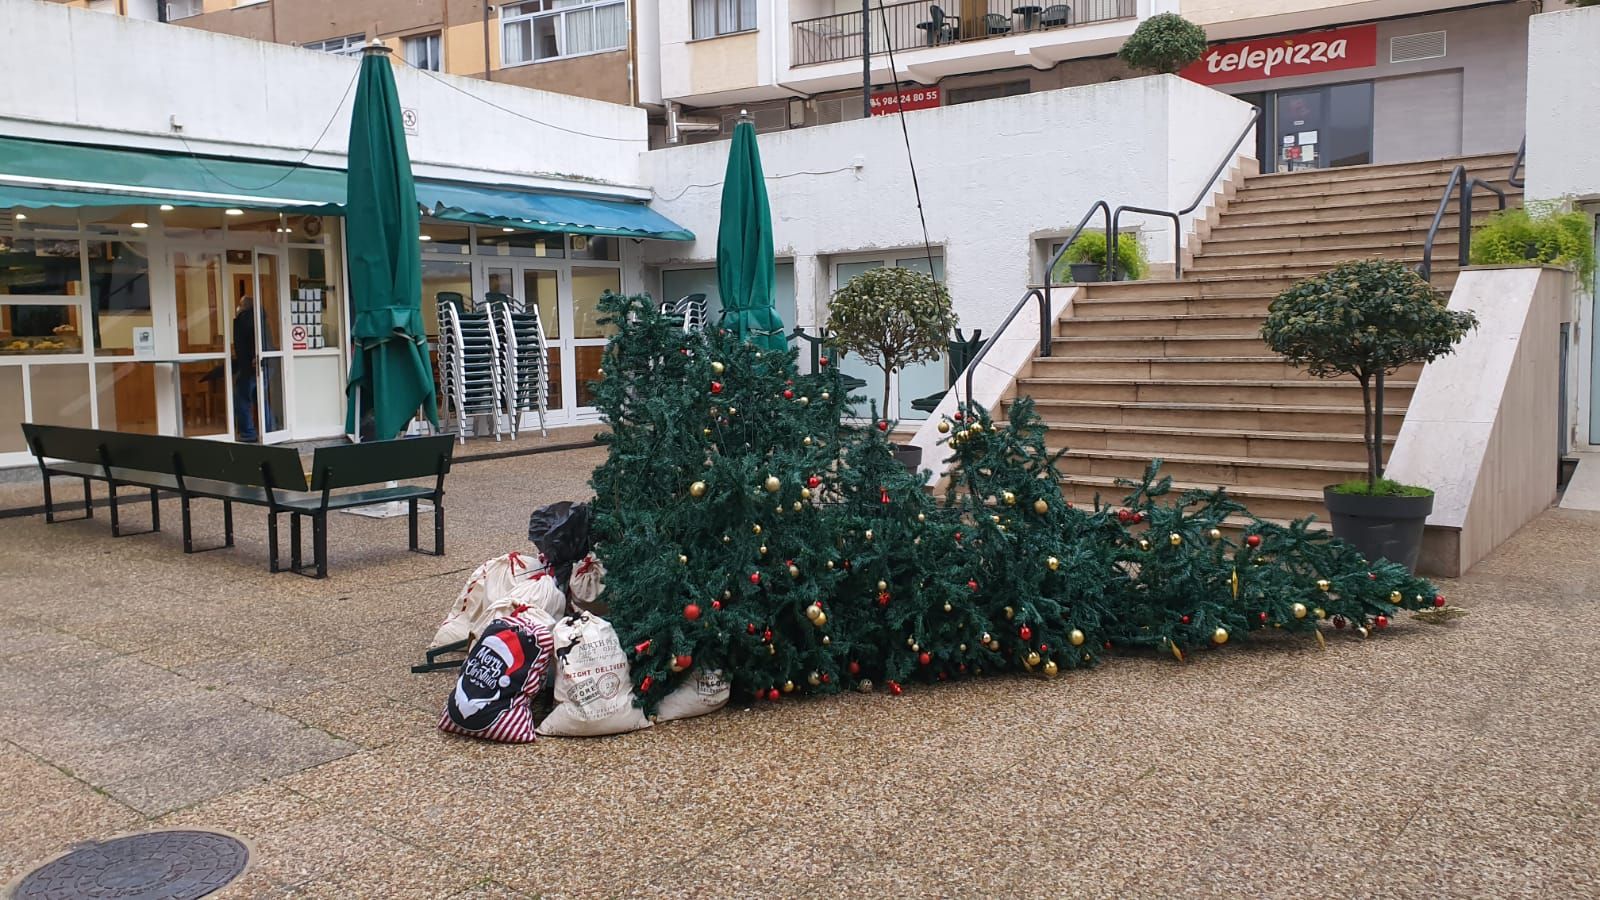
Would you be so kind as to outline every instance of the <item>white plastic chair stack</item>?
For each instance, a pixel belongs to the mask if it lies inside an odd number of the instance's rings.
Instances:
[[[547,436],[546,417],[549,387],[546,339],[537,307],[527,308],[525,302],[515,298],[492,305],[492,315],[499,331],[501,350],[503,401],[513,440],[520,431],[523,413],[536,412],[541,434]]]
[[[703,295],[699,294],[693,294],[680,299],[676,302],[663,302],[660,306],[660,312],[683,317],[683,331],[688,332],[704,330],[706,316]]]

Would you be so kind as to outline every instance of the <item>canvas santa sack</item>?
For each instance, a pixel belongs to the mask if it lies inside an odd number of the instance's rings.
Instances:
[[[561,620],[554,626],[555,664],[554,710],[538,726],[538,734],[553,736],[598,736],[618,734],[649,727],[651,723],[636,705],[627,659],[613,628],[606,620],[588,612]]]
[[[443,731],[504,743],[526,743],[536,740],[531,704],[543,688],[553,654],[553,637],[548,627],[523,615],[493,620],[470,649],[446,704],[438,727]]]
[[[565,613],[565,603],[543,563],[542,558],[515,552],[486,561],[476,569],[463,588],[429,646],[438,647],[465,640],[482,633],[490,621],[508,615],[519,604],[544,610],[553,621]],[[536,590],[529,585],[543,581]]]
[[[657,709],[656,720],[662,722],[704,715],[718,710],[727,705],[730,695],[730,684],[723,676],[721,670],[710,670],[696,669],[661,701]]]
[[[608,603],[599,599],[604,589],[605,567],[592,551],[574,566],[568,585],[568,593],[573,609],[578,612],[588,612],[601,616],[609,615]]]

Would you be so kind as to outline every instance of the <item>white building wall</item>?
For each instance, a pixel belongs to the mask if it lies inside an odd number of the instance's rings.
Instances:
[[[1595,101],[1600,95],[1600,8],[1563,9],[1531,17],[1529,27],[1528,92],[1526,122],[1527,156],[1526,196],[1531,200],[1568,198],[1600,199],[1600,105]]]
[[[0,1],[0,56],[17,76],[0,80],[0,131],[8,135],[104,143],[109,132],[124,146],[299,161],[312,149],[308,164],[342,167],[358,59],[116,16],[107,16],[34,0]],[[401,105],[417,112],[417,132],[408,143],[418,173],[484,182],[484,173],[497,173],[510,183],[571,188],[574,181],[606,186],[639,186],[638,154],[647,147],[646,113],[641,109],[396,66]]]
[[[1170,76],[1157,76],[913,112],[905,116],[932,244],[944,252],[947,277],[964,328],[992,331],[1038,273],[1032,272],[1035,240],[1067,232],[1096,199],[1173,210],[1189,203],[1247,121],[1251,107],[1220,92]],[[920,251],[923,239],[899,118],[890,116],[761,135],[759,141],[773,215],[776,254],[794,259],[800,325],[824,320],[830,257],[900,247]],[[644,156],[644,176],[657,193],[652,206],[700,236],[694,245],[646,245],[644,262],[656,266],[713,261],[728,143],[722,142],[654,150]],[[1155,261],[1172,260],[1170,225],[1159,219],[1146,222],[1145,243]]]

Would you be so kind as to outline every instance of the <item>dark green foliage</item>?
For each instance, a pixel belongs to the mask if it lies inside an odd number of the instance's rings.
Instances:
[[[1117,265],[1122,278],[1129,280],[1140,280],[1147,274],[1148,264],[1145,252],[1136,235],[1124,232],[1118,235],[1117,248]],[[1105,271],[1107,257],[1107,236],[1100,232],[1091,232],[1080,235],[1068,248],[1062,259],[1062,264],[1083,263],[1095,264]],[[1058,263],[1058,274],[1070,275],[1070,270]]]
[[[893,374],[914,363],[940,359],[957,325],[949,291],[931,276],[910,268],[880,267],[857,274],[833,295],[827,327],[833,345],[882,370],[886,376],[881,408],[886,418],[889,414],[889,387]]]
[[[1323,274],[1300,281],[1274,299],[1260,333],[1269,349],[1318,377],[1355,376],[1362,386],[1369,484],[1375,486],[1383,471],[1382,453],[1383,385],[1385,377],[1410,364],[1428,362],[1447,354],[1478,323],[1470,312],[1448,310],[1439,294],[1412,267],[1395,260],[1369,260],[1344,263]]]
[[[1583,212],[1555,209],[1512,209],[1494,213],[1485,223],[1473,230],[1470,262],[1477,265],[1502,265],[1546,263],[1573,267],[1583,284],[1588,284],[1594,272],[1595,262],[1591,218]]]
[[[949,492],[938,501],[893,457],[885,426],[841,427],[847,401],[834,368],[800,377],[791,353],[764,353],[722,332],[686,333],[647,299],[606,295],[600,306],[617,331],[607,347],[595,401],[611,423],[609,459],[594,472],[596,537],[607,570],[605,595],[643,703],[650,709],[693,667],[721,669],[739,696],[779,699],[787,692],[825,692],[948,680],[1007,669],[1045,674],[1093,664],[1110,647],[1173,653],[1213,644],[1218,628],[1239,639],[1263,627],[1314,633],[1321,611],[1367,628],[1394,611],[1393,590],[1408,609],[1433,605],[1434,588],[1388,562],[1370,566],[1348,547],[1299,523],[1287,528],[1257,521],[1219,491],[1168,498],[1169,481],[1153,466],[1122,507],[1075,508],[1061,498],[1057,460],[1045,447],[1045,427],[1026,397],[1012,405],[1006,422],[970,407],[948,424],[953,467]]]
[[[1207,46],[1206,35],[1201,27],[1174,13],[1162,13],[1150,17],[1138,26],[1119,51],[1118,56],[1130,66],[1160,74],[1174,74],[1203,56]]]

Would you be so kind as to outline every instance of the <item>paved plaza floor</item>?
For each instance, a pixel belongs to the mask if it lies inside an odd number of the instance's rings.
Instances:
[[[1327,649],[1285,638],[1194,655],[1191,662],[1129,657],[1054,681],[1002,676],[887,696],[855,694],[728,711],[620,737],[499,747],[444,735],[434,728],[453,675],[408,673],[467,574],[484,558],[525,547],[526,514],[538,504],[586,496],[585,479],[604,451],[595,448],[461,464],[449,481],[447,558],[405,552],[406,521],[334,516],[328,581],[267,574],[262,511],[240,510],[237,549],[183,556],[175,501],[163,509],[167,533],[113,540],[105,518],[46,527],[39,517],[0,520],[0,885],[77,843],[152,828],[224,829],[250,842],[254,863],[227,896],[427,897],[750,896],[973,896],[1594,897],[1600,887],[1600,513],[1552,509],[1445,592],[1471,615],[1443,627],[1404,620],[1370,642],[1330,631]],[[220,511],[204,503],[198,534],[218,536]]]

